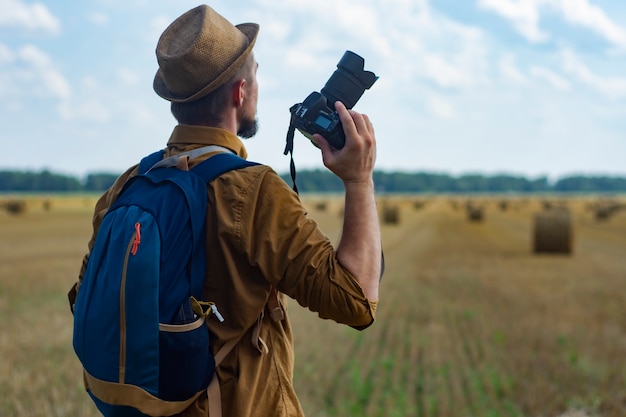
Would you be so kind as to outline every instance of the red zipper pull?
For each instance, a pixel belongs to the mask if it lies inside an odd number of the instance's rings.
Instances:
[[[135,225],[135,239],[133,243],[131,251],[132,255],[136,255],[138,248],[139,245],[141,241],[141,236],[140,229],[141,225],[138,221]]]

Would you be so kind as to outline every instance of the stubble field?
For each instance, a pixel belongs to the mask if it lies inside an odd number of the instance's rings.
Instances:
[[[512,416],[626,416],[626,209],[602,221],[589,209],[594,197],[553,198],[569,209],[574,234],[572,254],[533,254],[533,215],[543,210],[543,198],[475,197],[483,208],[484,220],[469,222],[464,206],[468,199],[455,197],[380,196],[379,207],[395,209],[394,221],[382,223],[386,268],[376,323],[362,333],[321,319],[293,302],[288,305],[296,343],[295,383],[307,416],[414,416],[427,417]],[[36,196],[28,199],[26,212],[16,215],[0,212],[0,416],[98,416],[82,386],[81,370],[71,347],[72,325],[66,294],[77,275],[90,233],[91,212],[95,197],[56,197],[44,199]],[[310,213],[334,241],[338,239],[341,223],[342,201],[339,197],[303,196]]]

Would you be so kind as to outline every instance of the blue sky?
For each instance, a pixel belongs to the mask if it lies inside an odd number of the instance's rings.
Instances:
[[[259,134],[245,143],[251,159],[268,164],[279,172],[288,172],[289,158],[282,153],[289,120],[289,107],[323,86],[346,49],[365,57],[365,67],[381,77],[354,108],[371,116],[378,140],[377,169],[461,174],[470,173],[560,177],[575,174],[626,176],[626,2],[615,0],[292,0],[220,0],[208,3],[233,23],[256,22],[262,27],[255,51],[260,67]],[[175,123],[167,103],[153,92],[152,83],[157,66],[154,51],[160,33],[176,17],[200,3],[181,0],[58,0],[52,1],[0,0],[0,169],[45,170],[81,176],[93,172],[121,172],[144,155],[164,146]],[[304,137],[297,135],[294,156],[298,169],[322,167],[319,152]]]

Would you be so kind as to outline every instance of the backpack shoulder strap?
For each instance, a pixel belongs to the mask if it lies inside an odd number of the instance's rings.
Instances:
[[[220,145],[210,145],[173,155],[166,158],[162,158],[164,152],[155,152],[155,154],[161,154],[161,158],[157,159],[148,159],[153,164],[148,167],[147,172],[159,168],[165,168],[179,166],[181,158],[186,158],[187,161],[207,153],[214,152],[218,152],[235,153],[231,150]],[[152,154],[147,158],[152,158],[154,154]]]
[[[160,150],[146,156],[140,161],[139,166],[139,173],[144,174],[153,166],[162,160],[164,154],[164,150]]]
[[[157,168],[174,166],[179,157],[185,155],[192,159],[203,154],[210,152],[220,151],[222,152],[207,159],[190,170],[198,175],[207,182],[209,182],[225,172],[249,166],[258,165],[258,163],[248,161],[238,156],[228,149],[215,145],[210,145],[205,147],[200,148],[184,153],[174,155],[168,158],[163,159],[164,150],[160,150],[148,155],[141,160],[139,166],[139,173],[144,174],[152,170]]]
[[[203,178],[207,183],[216,178],[220,175],[231,170],[243,168],[250,166],[258,165],[258,163],[248,161],[234,154],[224,152],[213,156],[193,167],[190,171]]]
[[[209,417],[222,417],[221,394],[217,372],[213,376],[209,385],[207,388],[208,414]],[[230,340],[222,346],[220,350],[214,356],[216,370],[222,361],[240,341],[243,337],[243,333],[241,336]]]

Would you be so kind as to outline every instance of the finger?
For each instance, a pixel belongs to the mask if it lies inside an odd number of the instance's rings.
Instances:
[[[363,117],[365,121],[367,127],[367,131],[371,133],[372,134],[374,134],[374,129],[370,119],[369,118],[366,114],[362,114]]]
[[[312,141],[314,144],[316,146],[323,152],[329,151],[331,146],[325,138],[320,134],[314,134],[313,137]]]
[[[346,134],[350,133],[355,134],[357,133],[357,129],[355,123],[353,119],[353,115],[345,106],[342,102],[338,101],[335,104],[335,108],[339,115],[341,123],[343,127]]]
[[[353,121],[355,126],[358,133],[367,133],[369,132],[369,128],[367,123],[366,116],[362,114],[352,110],[349,110],[349,113]]]
[[[330,144],[322,135],[318,134],[313,134],[313,140],[316,146],[320,149],[324,166],[328,166],[329,162],[331,162],[333,158],[333,150]]]

